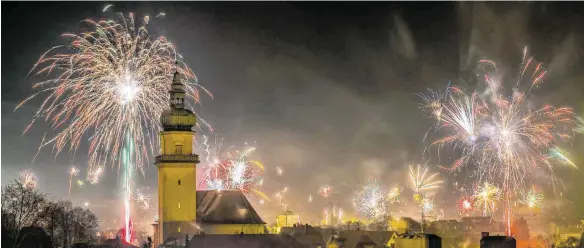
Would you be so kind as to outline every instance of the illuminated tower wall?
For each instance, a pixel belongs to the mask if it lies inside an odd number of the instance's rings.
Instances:
[[[171,237],[184,239],[185,235],[197,233],[196,224],[196,165],[199,161],[197,155],[193,153],[193,141],[195,133],[192,129],[196,123],[196,116],[189,110],[184,108],[185,87],[180,80],[180,76],[177,71],[174,76],[170,92],[170,108],[162,113],[161,118],[163,129],[159,134],[160,142],[160,155],[155,158],[155,162],[158,168],[158,216],[157,235],[158,241],[162,243]]]

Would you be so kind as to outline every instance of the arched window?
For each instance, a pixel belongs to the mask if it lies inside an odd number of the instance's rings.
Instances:
[[[178,180],[178,185],[181,185],[181,180]]]

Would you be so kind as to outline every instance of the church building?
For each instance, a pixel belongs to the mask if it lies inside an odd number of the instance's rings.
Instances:
[[[155,159],[155,163],[158,168],[158,221],[154,225],[154,245],[157,246],[169,240],[185,240],[185,236],[223,234],[266,234],[265,222],[261,219],[243,193],[238,190],[215,190],[197,191],[196,166],[199,161],[198,155],[194,153],[193,141],[195,133],[196,117],[194,113],[185,107],[184,99],[186,92],[180,73],[175,72],[170,91],[170,108],[164,111],[160,118],[163,129],[159,134],[160,142],[160,154]]]

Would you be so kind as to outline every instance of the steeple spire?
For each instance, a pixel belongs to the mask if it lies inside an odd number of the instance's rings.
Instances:
[[[196,125],[196,117],[193,112],[185,108],[185,96],[186,92],[185,87],[182,76],[178,69],[178,62],[177,62],[170,89],[169,91],[170,109],[164,111],[161,116],[161,122],[163,127],[165,131],[180,130],[191,131],[191,128]]]

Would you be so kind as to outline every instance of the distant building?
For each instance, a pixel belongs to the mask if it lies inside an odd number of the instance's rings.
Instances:
[[[280,228],[285,227],[292,227],[297,224],[299,224],[300,220],[298,215],[289,210],[287,210],[277,217],[276,222],[276,226]]]

